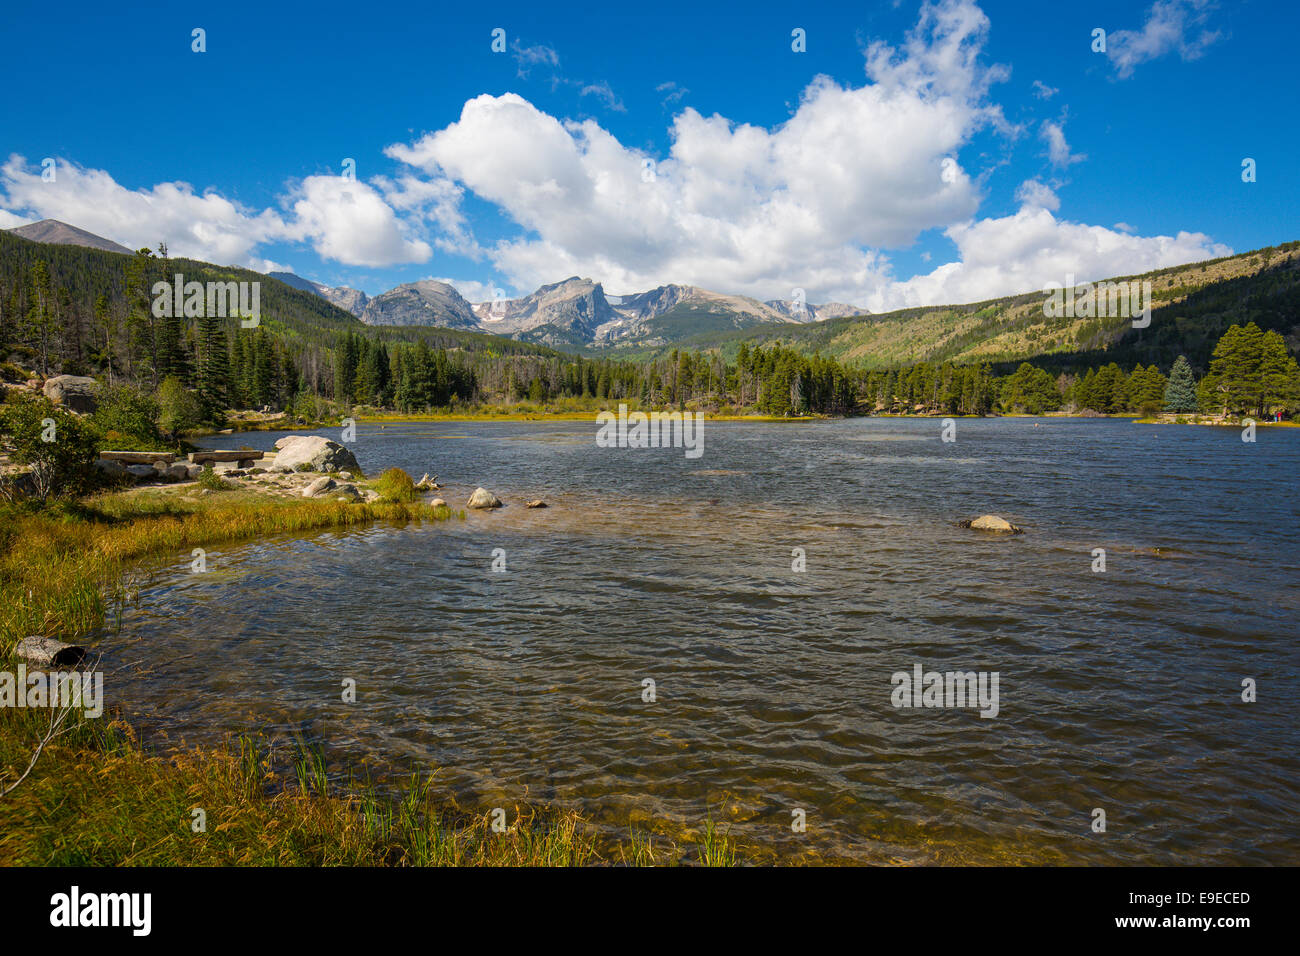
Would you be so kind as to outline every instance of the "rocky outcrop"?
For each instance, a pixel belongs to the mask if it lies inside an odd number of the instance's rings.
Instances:
[[[500,303],[486,302],[475,307],[476,325],[487,331],[550,344],[583,343],[591,341],[600,327],[621,318],[606,298],[602,286],[589,279],[572,277],[561,282],[542,286],[532,294]]]
[[[289,436],[276,441],[277,453],[273,470],[281,472],[304,470],[326,473],[346,471],[355,475],[362,472],[354,455],[345,447],[322,436]]]
[[[317,293],[334,305],[360,318],[371,300],[364,291],[347,287],[330,287],[322,286],[317,289]]]
[[[473,493],[470,497],[467,503],[467,507],[474,509],[491,509],[501,507],[503,503],[495,495],[480,486]]]
[[[97,406],[98,381],[90,377],[69,375],[59,375],[46,380],[43,387],[44,395],[51,401],[77,412],[86,413],[94,412]]]
[[[780,314],[783,320],[802,323],[823,321],[834,318],[872,314],[867,309],[843,303],[805,304],[804,309],[800,312],[792,300],[768,300],[764,304]]]
[[[1022,529],[999,516],[993,515],[983,515],[975,519],[963,521],[959,523],[961,527],[1003,534],[1019,534],[1024,533]]]
[[[433,280],[423,280],[399,286],[368,301],[360,315],[363,322],[370,325],[409,326],[413,325],[471,329],[478,328],[478,321],[469,302],[451,285]]]
[[[338,287],[329,287],[289,272],[269,272],[268,276],[300,290],[316,294],[336,306],[360,318],[370,298],[363,291],[344,286]]]

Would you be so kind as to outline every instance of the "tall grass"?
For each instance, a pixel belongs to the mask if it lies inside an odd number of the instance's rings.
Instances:
[[[277,533],[361,525],[379,520],[402,521],[443,520],[450,512],[414,503],[375,502],[370,504],[272,499],[246,492],[186,502],[171,494],[132,493],[106,496],[80,505],[61,505],[39,512],[11,506],[0,510],[0,658],[23,636],[42,635],[72,638],[103,626],[107,610],[130,597],[126,573],[134,563],[153,557],[185,553],[195,547]]]
[[[406,471],[398,467],[392,467],[383,472],[376,481],[375,488],[380,495],[382,501],[404,503],[416,500],[417,494],[414,480]]]
[[[705,867],[731,867],[736,865],[736,847],[728,834],[720,832],[710,817],[706,822],[699,848],[699,862]]]

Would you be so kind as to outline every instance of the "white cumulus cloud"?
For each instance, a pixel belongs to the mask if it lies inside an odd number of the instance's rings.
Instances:
[[[931,273],[887,286],[865,304],[877,311],[912,306],[961,303],[1041,289],[1049,282],[1064,284],[1068,274],[1080,281],[1092,281],[1113,276],[1137,274],[1163,267],[1232,254],[1231,249],[1200,233],[1179,232],[1176,236],[1137,237],[1103,227],[1059,220],[1041,204],[1026,203],[1013,215],[958,224],[944,232],[958,247],[960,261],[940,266]]]
[[[685,108],[672,122],[668,155],[656,158],[624,145],[594,121],[566,122],[544,112],[518,94],[483,95],[467,101],[457,121],[412,143],[391,145],[386,152],[436,181],[449,180],[503,209],[526,233],[490,248],[492,261],[518,287],[532,287],[568,274],[591,275],[624,292],[668,281],[692,283],[763,296],[785,296],[792,287],[865,290],[881,281],[879,248],[907,245],[924,231],[970,218],[980,205],[977,185],[960,165],[943,166],[976,131],[990,124],[1005,127],[1000,109],[983,101],[987,88],[1005,72],[980,65],[978,55],[989,21],[973,3],[947,0],[924,8],[919,23],[899,50],[877,43],[867,50],[866,71],[871,82],[852,88],[819,76],[804,90],[797,110],[787,122],[772,130]]]
[[[378,267],[397,264],[427,261],[433,251],[427,242],[405,236],[405,228],[378,190],[366,183],[337,176],[309,176],[295,189],[292,207],[295,217],[289,234],[294,238],[310,242],[319,256],[349,265]]]
[[[165,241],[171,255],[261,269],[267,261],[255,253],[261,244],[279,242],[309,242],[321,257],[351,265],[382,266],[428,260],[432,250],[426,242],[406,235],[407,228],[378,191],[370,185],[333,176],[309,176],[289,192],[293,216],[276,209],[251,210],[209,189],[199,194],[188,182],[167,182],[143,189],[128,189],[103,170],[85,168],[64,159],[56,160],[54,181],[48,181],[21,156],[14,154],[0,168],[0,213],[0,225],[12,221],[13,225],[46,218],[63,221],[132,248],[150,247]]]

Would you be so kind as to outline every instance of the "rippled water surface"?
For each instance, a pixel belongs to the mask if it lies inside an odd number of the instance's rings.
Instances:
[[[507,508],[443,523],[281,537],[209,550],[207,574],[190,574],[188,553],[155,578],[106,650],[117,701],[159,739],[203,742],[243,729],[322,742],[335,767],[369,767],[375,776],[435,769],[438,793],[474,809],[538,800],[576,807],[615,834],[634,826],[689,833],[711,815],[742,842],[809,859],[930,862],[1300,862],[1298,687],[1300,430],[1262,430],[1251,445],[1234,429],[1142,426],[1115,420],[959,420],[957,442],[941,443],[939,421],[865,419],[799,424],[706,423],[703,458],[670,449],[598,449],[594,423],[455,423],[361,428],[354,450],[364,468],[436,473],[455,507],[480,483],[505,499]],[[891,675],[919,663],[929,670],[998,671],[1001,711],[893,708]],[[1009,517],[1027,533],[1002,539],[953,526],[986,511]],[[280,433],[214,439],[269,449]],[[791,808],[807,810],[808,833],[791,833]],[[357,680],[358,702],[340,701],[342,679]],[[1241,701],[1242,679],[1257,681],[1258,702]],[[1107,832],[1092,833],[1093,808],[1106,810]],[[1093,548],[1106,548],[1106,572],[1093,573]],[[794,548],[806,551],[807,571],[791,571]],[[655,680],[657,701],[642,702],[643,679]],[[491,571],[495,548],[505,549],[506,573]],[[522,507],[535,496],[551,503],[545,511]]]

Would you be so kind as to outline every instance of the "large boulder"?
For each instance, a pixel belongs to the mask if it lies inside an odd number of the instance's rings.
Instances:
[[[356,474],[362,473],[360,467],[352,452],[343,446],[322,436],[289,436],[276,441],[277,454],[274,462],[276,471],[289,470],[293,471],[304,470],[326,473],[346,471]]]
[[[472,494],[467,503],[467,507],[474,509],[488,509],[502,507],[502,502],[495,495],[480,486]]]
[[[978,530],[1008,534],[1018,534],[1023,533],[1022,529],[999,516],[993,515],[983,515],[975,519],[961,522],[961,526]]]
[[[90,377],[69,375],[58,375],[45,380],[43,391],[47,399],[57,404],[63,405],[76,412],[90,413],[95,411],[97,404],[98,381]]]

